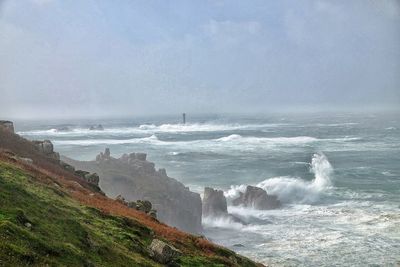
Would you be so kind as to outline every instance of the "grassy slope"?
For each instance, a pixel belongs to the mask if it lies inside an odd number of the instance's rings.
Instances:
[[[160,266],[150,258],[147,248],[153,238],[161,239],[180,249],[184,254],[176,261],[179,266],[256,266],[255,263],[224,248],[213,244],[202,238],[187,234],[161,223],[142,213],[124,206],[117,202],[92,191],[76,181],[71,176],[66,178],[59,174],[50,172],[42,167],[33,166],[13,159],[0,151],[0,266],[19,266],[32,265],[41,266],[45,265],[54,266]],[[30,223],[32,227],[27,227],[25,223]]]

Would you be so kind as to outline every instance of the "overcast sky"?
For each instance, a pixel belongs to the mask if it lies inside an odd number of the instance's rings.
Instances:
[[[164,1],[118,1],[30,0],[22,1],[0,0],[0,117],[93,116],[107,116],[193,112],[267,112],[271,110],[284,111],[290,109],[352,108],[359,109],[400,107],[400,0],[264,1]]]

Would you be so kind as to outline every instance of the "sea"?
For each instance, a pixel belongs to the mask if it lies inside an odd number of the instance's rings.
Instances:
[[[135,116],[117,119],[38,121],[15,121],[17,133],[31,140],[50,139],[53,143],[57,152],[79,160],[91,160],[106,148],[110,148],[112,157],[120,157],[123,153],[145,152],[157,168],[166,168],[168,175],[180,181],[192,190],[201,194],[206,186],[224,191],[229,203],[250,185],[261,187],[269,194],[277,195],[282,204],[281,208],[273,210],[258,210],[228,205],[228,211],[242,219],[244,224],[216,218],[203,218],[204,235],[214,242],[220,244],[252,259],[273,266],[400,266],[400,113],[311,113],[285,114],[281,113],[265,114],[221,114],[201,115],[187,114],[185,125],[180,114],[165,116]],[[105,130],[89,130],[89,126],[101,124]]]

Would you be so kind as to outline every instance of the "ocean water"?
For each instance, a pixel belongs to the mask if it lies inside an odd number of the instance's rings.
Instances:
[[[148,117],[114,120],[47,122],[36,122],[16,121],[17,132],[29,139],[50,139],[61,154],[80,160],[91,160],[106,147],[110,148],[112,155],[116,157],[128,152],[146,152],[157,168],[166,168],[169,175],[189,186],[191,190],[202,193],[204,187],[209,186],[223,190],[230,201],[249,184],[265,188],[268,193],[277,195],[283,204],[281,209],[264,211],[228,206],[229,211],[246,221],[247,225],[211,218],[204,218],[205,236],[214,241],[258,261],[275,266],[398,266],[400,262],[400,114],[314,114],[286,115],[282,114],[264,115],[228,115],[192,116],[189,113],[186,126],[179,123],[181,117]],[[88,126],[100,123],[104,126],[105,131],[90,131]],[[66,126],[68,131],[56,130]]]

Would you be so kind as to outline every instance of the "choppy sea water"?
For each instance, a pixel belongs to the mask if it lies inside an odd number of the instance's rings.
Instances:
[[[179,124],[180,117],[156,117],[113,120],[55,122],[16,122],[16,130],[27,139],[50,139],[61,154],[80,160],[91,160],[106,147],[110,148],[113,156],[131,152],[147,152],[149,160],[156,162],[156,167],[167,169],[168,175],[181,181],[195,191],[201,193],[205,185],[224,190],[228,200],[233,198],[249,184],[262,187],[269,193],[278,195],[283,204],[282,209],[263,211],[228,206],[229,211],[247,221],[247,225],[208,218],[204,218],[205,235],[214,241],[261,262],[275,266],[398,266],[400,262],[400,114],[332,114],[280,115],[193,116],[189,114],[187,125]],[[105,127],[104,131],[89,131],[89,126],[100,123]]]

